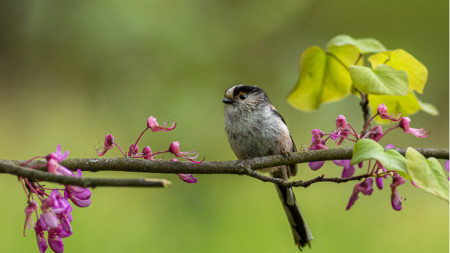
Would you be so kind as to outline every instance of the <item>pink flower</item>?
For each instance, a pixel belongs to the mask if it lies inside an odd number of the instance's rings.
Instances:
[[[148,146],[144,147],[144,148],[142,152],[143,158],[147,160],[153,160],[152,151],[150,147]]]
[[[346,119],[344,115],[339,115],[336,120],[336,125],[338,129],[348,129],[348,125]]]
[[[99,156],[103,156],[109,150],[113,148],[115,143],[114,142],[114,136],[110,134],[108,134],[105,136],[104,147],[102,148],[97,148],[97,153]]]
[[[336,145],[341,145],[346,137],[348,137],[350,132],[349,130],[335,130],[337,131],[333,131],[330,135],[331,139],[336,140]]]
[[[31,182],[26,179],[20,178],[26,186],[28,192],[27,196],[29,200],[33,198],[33,195],[37,195],[41,201],[40,209],[43,211],[39,216],[37,210],[38,205],[35,201],[31,200],[25,210],[26,217],[25,228],[34,222],[31,217],[34,212],[38,218],[34,227],[39,250],[41,252],[45,252],[49,245],[54,252],[63,252],[64,246],[61,239],[72,235],[71,223],[73,219],[71,214],[72,208],[68,200],[70,198],[77,206],[84,207],[89,206],[91,202],[90,199],[91,193],[89,189],[77,186],[68,185],[64,185],[65,189],[64,198],[61,194],[58,189],[54,189],[41,186],[39,183]],[[46,158],[48,171],[50,173],[68,176],[76,176],[81,177],[81,170],[77,170],[77,175],[58,163],[62,161],[68,156],[68,150],[63,155],[58,144],[56,152],[51,153],[46,156],[38,156],[24,163],[23,166],[27,164],[31,161],[37,158]],[[45,239],[45,231],[48,231],[48,245]],[[50,194],[46,193],[47,190],[51,190]]]
[[[54,159],[50,159],[47,163],[48,172],[50,173],[62,175],[72,176],[76,175],[74,173],[65,167],[61,165]]]
[[[383,134],[381,126],[375,126],[375,127],[371,129],[370,134],[370,139],[375,140],[373,141],[379,142],[379,141],[383,136]]]
[[[41,225],[40,219],[38,219],[35,226],[36,240],[37,238],[38,247],[41,253],[43,253],[47,250],[48,246],[45,237],[44,229]]]
[[[388,114],[387,111],[387,106],[386,108],[385,104],[380,104],[377,109],[377,114],[383,119],[388,119],[393,121],[397,121],[400,120],[401,116],[401,112],[400,114],[396,116],[393,114]]]
[[[355,167],[354,165],[350,165],[350,160],[333,160],[333,161],[336,165],[341,166],[343,167],[342,176],[342,178],[347,178],[353,176],[353,175],[355,171]]]
[[[55,228],[57,229],[53,229],[49,230],[48,235],[48,240],[50,248],[56,253],[62,253],[64,250],[64,245],[60,236],[61,230],[61,228]]]
[[[315,171],[316,170],[320,169],[325,163],[325,161],[316,161],[312,162],[308,162],[308,167],[309,165],[310,169]],[[312,150],[317,150],[326,149],[328,148],[324,145],[326,144],[318,143],[320,144],[315,144],[309,149]]]
[[[409,133],[414,135],[415,136],[420,138],[424,138],[428,136],[430,134],[428,133],[427,133],[425,129],[421,128],[420,129],[414,128],[410,128],[410,123],[411,121],[409,117],[403,117],[400,122],[399,126],[402,128],[405,133]]]
[[[399,194],[397,190],[394,190],[391,195],[391,204],[394,210],[399,211],[402,209],[402,201],[405,199],[400,195]]]
[[[184,174],[179,173],[175,174],[178,175],[180,179],[187,183],[195,183],[197,182],[197,178],[196,178],[191,174]],[[174,158],[173,159],[169,159],[171,160],[169,161],[178,162],[178,159]]]
[[[324,136],[323,131],[322,131],[319,129],[315,129],[311,131],[312,135],[312,141],[311,146],[307,149],[310,150],[316,150],[327,149],[325,141],[321,138]],[[309,162],[308,165],[312,171],[313,169],[314,171],[319,169],[324,165],[325,161],[316,161],[312,162]]]
[[[350,124],[346,121],[346,119],[344,115],[339,115],[336,120],[336,125],[337,129],[330,134],[331,139],[336,140],[336,143],[337,145],[341,145],[345,139],[349,136],[350,132],[349,128]]]
[[[359,197],[358,196],[359,193],[361,193],[368,196],[373,192],[373,186],[372,188],[373,183],[373,179],[369,177],[370,178],[366,178],[363,182],[359,183],[356,184],[353,190],[353,192],[349,200],[346,210],[349,210],[354,204]]]
[[[25,209],[26,218],[25,221],[24,229],[23,233],[25,237],[25,230],[27,227],[29,228],[33,226],[34,224],[34,222],[31,216],[33,212],[36,212],[38,207],[38,203],[36,201],[32,200],[33,201],[30,201]]]
[[[202,161],[195,161],[194,158],[195,160],[198,156],[199,155],[195,152],[181,152],[180,149],[180,143],[179,141],[175,141],[170,144],[168,152],[172,153],[173,154],[177,157],[183,158],[190,161],[194,163],[202,163],[205,159],[204,157]]]
[[[66,188],[64,192],[64,196],[66,199],[70,199],[76,206],[81,207],[86,207],[90,206],[91,202],[90,195],[91,197],[91,193],[89,189],[75,186],[66,186]]]
[[[395,174],[392,176],[393,180],[391,186],[390,184],[391,190],[391,204],[394,210],[399,211],[402,209],[402,201],[404,201],[404,200],[398,192],[396,188],[400,185],[404,184],[406,182],[405,181],[400,175],[396,174]]]
[[[63,154],[62,155],[61,147],[58,143],[57,148],[58,149],[54,152],[47,155],[46,158],[48,160],[53,159],[57,161],[59,163],[63,161],[68,156],[69,152],[68,150]]]
[[[176,122],[174,121],[171,127],[169,127],[167,126],[167,122],[164,122],[163,126],[160,126],[158,123],[156,118],[152,116],[150,116],[147,120],[147,127],[151,129],[152,132],[156,132],[160,131],[167,132],[173,130],[176,126]]]
[[[191,174],[182,174],[178,173],[177,175],[178,175],[180,179],[187,183],[195,183],[197,182],[197,178],[196,178]]]
[[[381,190],[382,188],[383,190],[384,184],[383,179],[389,177],[386,175],[382,176],[380,176],[376,177],[375,181],[376,181],[377,188]],[[376,165],[377,167],[377,174],[386,172],[387,170],[383,167],[379,161],[378,160]]]
[[[134,157],[138,155],[139,151],[138,146],[136,144],[132,144],[129,149],[128,156],[129,157]]]
[[[322,139],[324,135],[323,131],[322,131],[319,129],[314,129],[311,131],[312,135],[312,144],[318,143],[322,143],[323,141]]]
[[[58,220],[54,212],[50,211],[45,211],[47,212],[43,212],[40,216],[40,220],[43,228],[46,230],[59,227],[58,226]]]
[[[390,149],[394,149],[396,147],[392,144],[387,144],[385,147],[386,150]]]
[[[65,185],[64,197],[71,200],[76,206],[81,207],[88,207],[91,203],[91,198],[90,200],[91,195],[91,191],[87,188],[81,187],[79,186]],[[82,177],[81,170],[77,170],[78,176],[78,177]]]

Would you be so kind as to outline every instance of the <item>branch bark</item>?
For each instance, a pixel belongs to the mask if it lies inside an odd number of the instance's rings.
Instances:
[[[370,115],[369,106],[368,94],[364,94],[363,92],[359,91],[361,98],[360,105],[363,112],[363,121],[364,119],[363,130],[364,128],[371,117]],[[367,131],[367,129],[365,129],[363,134],[361,135],[365,135]]]
[[[173,174],[177,173],[200,174],[229,174],[246,175],[260,180],[266,182],[270,182],[286,186],[297,187],[307,187],[313,183],[324,182],[330,182],[339,183],[363,179],[371,175],[365,174],[349,178],[325,178],[323,175],[307,181],[290,181],[269,177],[258,173],[257,170],[276,166],[317,161],[337,160],[350,159],[353,152],[353,148],[336,148],[334,149],[306,151],[293,153],[288,156],[277,155],[255,158],[244,160],[204,162],[200,164],[196,164],[189,162],[178,162],[124,158],[89,158],[67,159],[60,164],[74,171],[78,169],[91,172],[108,171],[136,172],[153,173],[164,173]],[[35,169],[24,168],[19,166],[22,161],[18,161],[0,160],[0,173],[6,173],[37,180],[88,187],[105,186],[125,186],[148,187],[163,187],[171,182],[164,180],[155,180],[139,178],[137,179],[119,179],[103,178],[75,177],[56,175]],[[414,148],[419,152],[426,157],[434,157],[440,159],[449,159],[449,150],[437,148]],[[407,148],[401,148],[396,150],[404,155]],[[36,166],[39,162],[31,164]]]
[[[73,185],[85,187],[109,186],[118,187],[165,187],[171,182],[164,179],[133,178],[131,179],[109,178],[101,178],[79,177],[58,175],[35,169],[18,166],[16,161],[0,160],[0,173],[6,173],[35,180],[58,183],[66,185]]]

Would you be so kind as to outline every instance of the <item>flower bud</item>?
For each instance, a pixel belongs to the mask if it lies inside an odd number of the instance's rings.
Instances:
[[[370,135],[370,139],[371,139],[377,142],[383,137],[383,134],[381,126],[374,126],[376,127],[372,128]]]
[[[347,129],[348,127],[348,125],[346,119],[344,115],[339,115],[336,120],[336,125],[338,129]]]
[[[394,121],[396,121],[400,120],[401,114],[400,114],[397,116],[392,115],[388,114],[387,110],[387,106],[386,108],[385,104],[380,104],[377,109],[377,114],[379,115],[381,119],[386,119]]]
[[[109,150],[113,148],[114,146],[114,136],[110,134],[107,134],[105,138],[104,145],[105,146],[105,150]]]

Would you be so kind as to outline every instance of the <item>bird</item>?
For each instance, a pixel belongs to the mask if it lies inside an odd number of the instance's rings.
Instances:
[[[223,101],[224,105],[224,113],[225,129],[231,149],[239,160],[272,155],[281,155],[288,156],[292,153],[298,151],[284,119],[271,103],[265,91],[257,86],[239,84],[226,89]],[[305,220],[297,202],[292,188],[275,184],[281,202],[288,219],[293,235],[295,243],[301,251],[306,246],[311,247],[310,242],[313,238],[312,234]],[[297,164],[290,164],[265,169],[261,172],[269,172],[272,177],[288,180],[292,176],[297,175]]]

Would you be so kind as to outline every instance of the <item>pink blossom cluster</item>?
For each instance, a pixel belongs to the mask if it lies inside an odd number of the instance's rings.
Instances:
[[[161,125],[159,125],[156,118],[151,115],[147,120],[147,125],[136,141],[136,142],[129,146],[128,154],[116,143],[113,135],[109,134],[106,135],[103,147],[97,149],[97,154],[102,157],[108,151],[112,149],[116,146],[121,152],[125,157],[136,158],[142,158],[146,160],[154,160],[155,156],[166,153],[172,153],[176,158],[169,160],[174,162],[178,162],[177,158],[181,158],[189,161],[195,163],[201,163],[205,160],[198,161],[194,160],[198,157],[198,153],[194,151],[192,152],[184,152],[180,150],[180,141],[174,141],[170,143],[168,150],[161,151],[152,153],[150,146],[145,146],[140,154],[139,150],[138,143],[143,135],[147,130],[151,130],[153,132],[168,132],[174,130],[176,127],[176,122],[173,122],[170,127],[166,121]],[[177,174],[183,182],[192,183],[197,183],[197,178],[190,174],[181,174]]]
[[[64,245],[62,239],[73,234],[71,224],[73,217],[71,213],[73,209],[69,200],[75,205],[79,207],[88,207],[91,203],[91,191],[87,188],[65,184],[63,189],[53,188],[48,188],[41,184],[40,182],[20,177],[19,179],[27,196],[28,202],[25,212],[26,216],[24,228],[24,237],[26,228],[34,228],[38,246],[40,253],[45,252],[49,246],[55,252],[60,253],[64,251]],[[56,152],[51,153],[46,156],[37,156],[22,164],[22,166],[27,166],[32,161],[41,158],[46,158],[46,164],[42,166],[41,165],[31,166],[28,168],[46,167],[49,173],[68,176],[81,177],[81,170],[78,169],[76,174],[60,164],[68,155],[68,150],[63,155],[59,144]],[[32,218],[34,212],[36,216],[36,221]],[[38,214],[39,205],[42,213]],[[47,232],[47,241],[45,234]]]
[[[401,128],[406,133],[411,134],[419,138],[424,138],[428,136],[429,132],[422,128],[414,128],[410,127],[411,119],[408,117],[404,117],[400,114],[396,115],[388,113],[388,109],[384,104],[380,104],[377,109],[377,113],[372,117],[368,121],[361,132],[357,133],[353,126],[347,121],[344,115],[339,115],[336,120],[336,130],[329,133],[325,133],[319,129],[312,130],[312,140],[308,150],[317,150],[328,149],[326,144],[329,139],[334,141],[337,145],[341,145],[345,140],[355,142],[361,139],[368,138],[378,142],[389,132],[397,128]],[[377,160],[374,165],[369,164],[368,173],[370,177],[366,178],[363,182],[356,184],[346,209],[350,209],[358,198],[358,194],[369,195],[373,192],[373,178],[374,176],[376,184],[379,189],[383,189],[383,180],[389,176],[393,177],[393,182],[391,185],[391,203],[394,210],[401,210],[401,204],[404,199],[397,193],[397,186],[404,184],[404,179],[395,172],[387,171]],[[351,165],[349,160],[334,160],[334,164],[343,167],[341,178],[348,178],[353,176],[355,172],[355,165]],[[370,127],[371,123],[376,117],[398,123],[390,128],[383,132],[382,127],[378,125]],[[308,166],[313,170],[319,170],[325,163],[325,161],[308,162]],[[356,165],[361,169],[363,166],[363,162]],[[388,148],[393,148],[392,144],[385,147]]]

